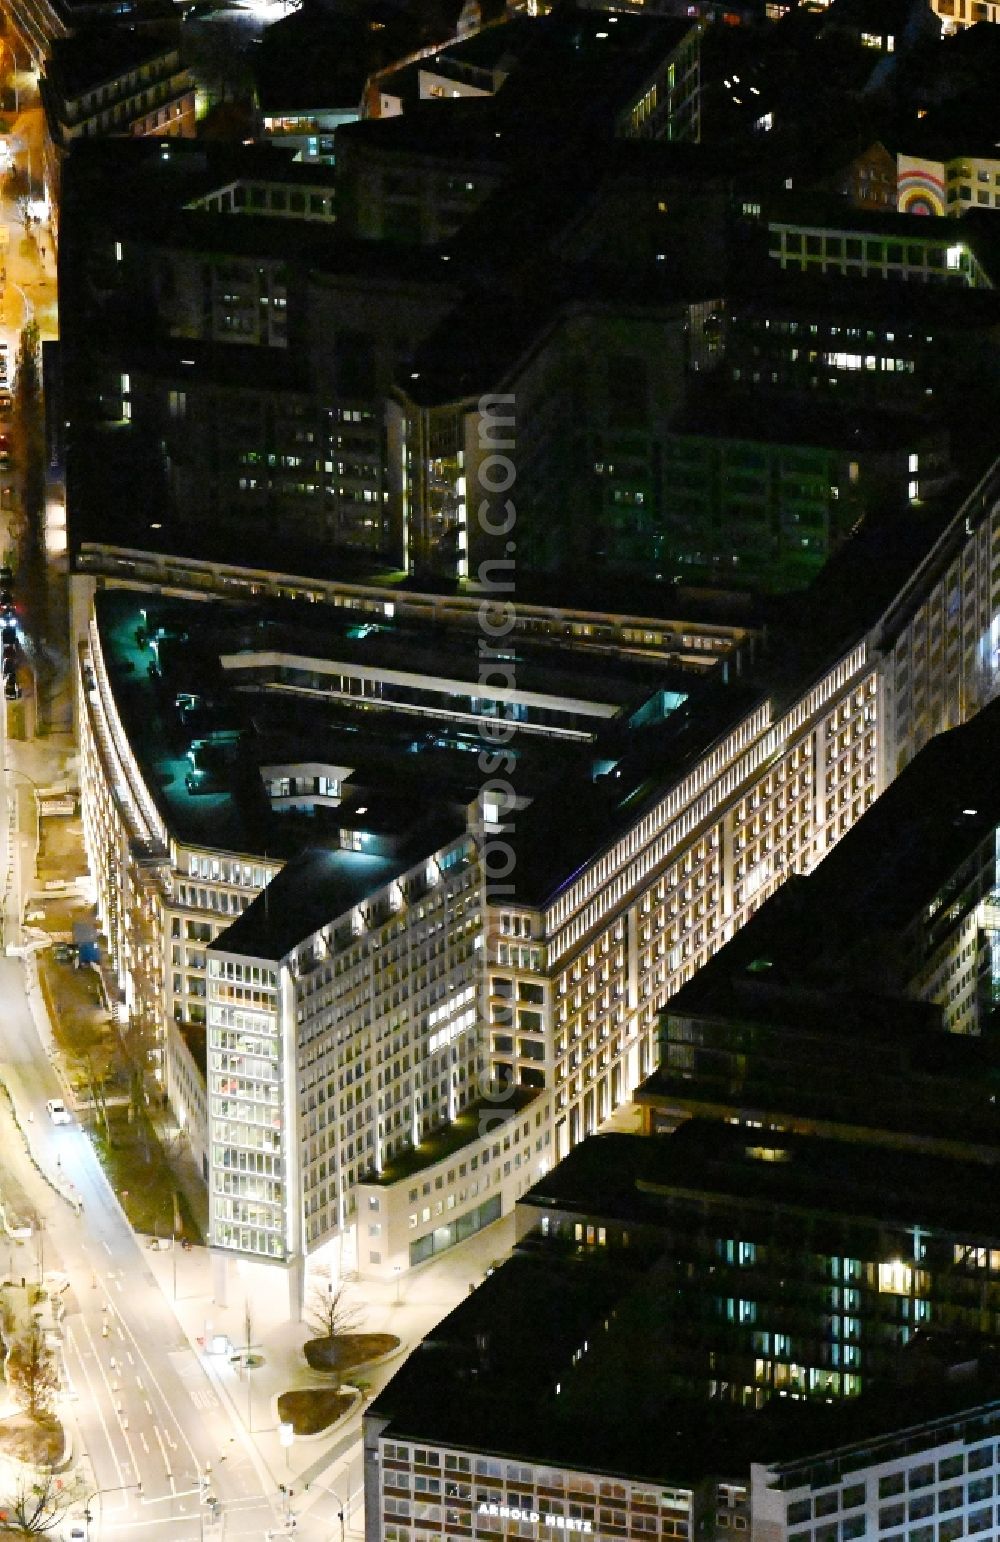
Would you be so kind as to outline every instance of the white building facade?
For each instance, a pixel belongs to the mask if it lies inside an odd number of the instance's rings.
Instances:
[[[81,663],[84,826],[110,948],[128,995],[134,948],[121,924],[149,859],[158,878],[147,890],[165,1013],[198,1005],[199,964],[183,953],[175,992],[173,946],[187,950],[189,920],[211,932],[207,1000],[212,1242],[215,1247],[289,1263],[355,1227],[359,1187],[504,1082],[537,1094],[543,1125],[523,1186],[598,1126],[654,1066],[656,1016],[671,996],[789,875],[814,868],[931,735],[971,715],[995,690],[1000,599],[1000,476],[995,469],[967,499],[926,559],[873,628],[789,700],[762,699],[731,726],[606,849],[597,850],[548,896],[525,902],[494,894],[481,866],[485,829],[474,805],[465,831],[325,921],[276,959],[226,953],[225,927],[274,869],[257,859],[177,850],[142,782],[100,683],[100,641],[91,630]],[[402,1252],[366,1236],[367,1266],[378,1273]],[[548,625],[621,631],[622,617],[571,621],[550,613]],[[655,623],[661,649],[671,624]],[[546,625],[540,611],[522,624]]]

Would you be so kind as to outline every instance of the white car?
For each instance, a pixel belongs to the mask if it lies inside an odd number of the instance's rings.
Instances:
[[[47,1111],[52,1122],[56,1125],[70,1124],[71,1116],[64,1103],[61,1099],[53,1099],[46,1103]]]

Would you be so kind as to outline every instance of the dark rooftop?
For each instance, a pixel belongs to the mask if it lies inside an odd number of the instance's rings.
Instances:
[[[481,781],[477,768],[478,730],[457,715],[456,694],[477,695],[480,667],[476,629],[356,615],[345,609],[280,602],[205,605],[117,590],[99,592],[95,602],[105,661],[120,716],[167,827],[179,841],[294,862],[231,928],[227,944],[249,953],[281,956],[296,942],[462,832]],[[519,640],[515,649],[521,703],[512,782],[524,804],[517,814],[518,886],[526,901],[543,898],[654,801],[758,697],[714,673],[708,678],[679,671],[660,656],[623,656],[540,638]],[[311,813],[272,806],[261,769],[303,763],[349,768],[337,807],[316,803]],[[377,714],[366,697],[363,720],[339,686],[337,666],[375,669],[386,681]],[[318,669],[332,672],[330,694],[310,700],[307,722],[287,677],[289,668],[303,671],[304,688]],[[372,855],[340,850],[344,829],[366,831]]]
[[[179,35],[176,24],[163,29],[151,30],[102,25],[83,29],[68,37],[54,39],[45,69],[45,78],[62,98],[76,98],[105,84],[110,84],[142,65],[178,51]]]
[[[367,897],[374,890],[388,882],[415,860],[413,851],[391,857],[327,848],[309,847],[289,861],[266,888],[224,932],[216,945],[224,951],[278,962],[302,940]]]
[[[563,1209],[591,1217],[643,1225],[653,1233],[669,1224],[669,1206],[694,1204],[739,1214],[747,1235],[752,1235],[757,1212],[771,1224],[778,1212],[821,1220],[845,1217],[859,1224],[932,1227],[950,1236],[974,1235],[1000,1242],[1000,1213],[994,1199],[992,1177],[1000,1149],[990,1164],[857,1141],[851,1142],[729,1124],[719,1120],[689,1119],[670,1135],[598,1135],[582,1142],[530,1189],[520,1202],[540,1208]]]
[[[899,1428],[901,1392],[911,1423],[997,1393],[996,1372],[958,1387],[946,1384],[947,1352],[937,1370],[923,1345],[899,1351],[896,1379],[864,1397],[829,1406],[771,1400],[759,1413],[679,1392],[674,1354],[680,1296],[660,1278],[653,1251],[637,1246],[586,1250],[530,1239],[416,1348],[371,1405],[371,1418],[387,1422],[383,1434],[586,1471],[648,1478],[656,1483],[692,1484],[709,1474],[729,1476],[748,1470],[749,1462],[788,1459]],[[646,1220],[653,1232],[665,1220],[668,1193],[675,1193],[687,1214],[703,1202],[730,1206],[735,1235],[747,1235],[754,1207],[787,1207],[790,1225],[814,1227],[824,1215],[854,1217],[853,1196],[878,1237],[880,1217],[893,1221],[942,1210],[949,1225],[985,1223],[989,1236],[996,1231],[995,1209],[983,1190],[982,1171],[921,1159],[888,1163],[881,1193],[882,1153],[781,1136],[790,1160],[770,1163],[747,1155],[747,1146],[779,1143],[777,1136],[694,1122],[670,1138],[607,1136],[588,1139],[531,1190],[523,1203],[573,1210],[583,1218]]]
[[[997,749],[1000,742],[1000,700],[995,700],[964,725],[933,738],[812,873],[799,892],[805,902],[798,916],[787,920],[783,953],[795,973],[819,981],[843,979],[855,960],[870,954],[900,935],[938,895],[950,878],[992,838],[1000,822],[1000,779],[997,775]]]

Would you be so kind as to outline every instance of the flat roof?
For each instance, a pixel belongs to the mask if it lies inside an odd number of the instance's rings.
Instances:
[[[308,847],[290,860],[238,918],[233,921],[213,946],[222,952],[275,961],[285,958],[300,941],[366,898],[369,893],[390,881],[414,861],[413,855],[389,857],[330,848]]]
[[[675,1292],[664,1290],[653,1252],[640,1246],[581,1250],[548,1240],[528,1238],[515,1254],[433,1329],[376,1397],[368,1412],[383,1439],[416,1441],[585,1472],[645,1479],[654,1485],[691,1486],[710,1474],[724,1479],[748,1474],[751,1461],[789,1461],[928,1417],[975,1402],[998,1377],[945,1386],[948,1362],[965,1347],[920,1336],[919,1345],[900,1347],[893,1377],[870,1394],[832,1404],[771,1399],[759,1412],[679,1390],[676,1344],[688,1341]],[[692,1128],[686,1139],[593,1136],[529,1191],[528,1203],[545,1194],[598,1219],[602,1199],[609,1214],[631,1215],[629,1195],[651,1216],[663,1216],[663,1201],[649,1181],[672,1175],[689,1190],[692,1164],[725,1160],[725,1127]],[[831,1182],[819,1144],[813,1142],[807,1184]],[[858,1153],[851,1171],[866,1174],[866,1192],[873,1186],[871,1153]],[[926,1164],[888,1175],[900,1184],[929,1171]],[[757,1132],[732,1132],[731,1145],[747,1145]],[[755,1164],[787,1182],[782,1164]],[[968,1350],[969,1357],[984,1356],[986,1341]],[[673,1144],[672,1170],[664,1153]],[[638,1195],[636,1177],[649,1186]],[[900,1202],[914,1202],[913,1189]],[[838,1204],[849,1209],[849,1193]]]
[[[69,36],[53,38],[45,68],[45,78],[61,98],[74,98],[101,85],[118,81],[143,65],[179,52],[180,40],[179,24],[175,22],[154,30],[123,25],[96,24]],[[181,64],[176,63],[173,73],[187,72]],[[152,82],[143,80],[144,91]]]
[[[966,724],[936,735],[895,779],[800,887],[798,915],[787,917],[787,944],[777,961],[799,976],[820,980],[825,974],[835,979],[849,961],[871,951],[874,938],[896,938],[938,895],[951,876],[981,848],[1000,824],[1000,780],[997,776],[997,750],[1000,743],[1000,698],[988,704]],[[812,943],[807,951],[799,946],[808,932]],[[774,941],[781,948],[780,931]]]
[[[494,1134],[501,1135],[505,1124],[515,1118],[533,1103],[538,1096],[536,1090],[512,1086],[505,1091],[502,1100],[479,1100],[462,1111],[449,1123],[434,1131],[416,1146],[403,1149],[383,1165],[379,1173],[364,1180],[368,1184],[387,1186],[401,1182],[454,1155],[458,1155],[476,1141]]]
[[[686,1120],[671,1135],[598,1135],[581,1143],[527,1192],[520,1202],[539,1208],[565,1208],[584,1217],[627,1220],[666,1233],[674,1218],[692,1205],[738,1215],[747,1237],[783,1214],[809,1220],[818,1241],[827,1222],[832,1237],[840,1236],[839,1222],[846,1220],[860,1227],[920,1226],[994,1247],[1000,1240],[1000,1212],[992,1195],[995,1161],[985,1162],[887,1147],[873,1142],[839,1140],[698,1118]]]
[[[484,779],[478,763],[484,740],[472,698],[484,697],[475,610],[465,625],[384,617],[318,604],[303,607],[290,600],[206,603],[117,588],[97,592],[95,610],[108,677],[122,723],[163,820],[178,843],[295,861],[229,930],[226,945],[257,956],[280,957],[299,941],[461,834]],[[737,684],[685,672],[655,653],[611,654],[568,639],[520,637],[508,647],[516,704],[505,710],[513,729],[511,782],[520,801],[512,837],[518,852],[518,898],[527,903],[541,900],[629,824],[759,698]],[[267,786],[284,767],[341,767],[335,805],[318,799],[312,813],[293,811],[294,791],[272,794]],[[340,850],[342,829],[363,830],[372,835],[371,855]],[[378,688],[355,696],[342,687],[345,672]]]

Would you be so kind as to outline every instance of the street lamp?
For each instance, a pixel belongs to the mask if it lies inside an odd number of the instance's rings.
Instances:
[[[133,1490],[142,1495],[142,1483],[140,1479],[136,1483],[96,1489],[89,1494],[84,1503],[84,1513],[83,1517],[86,1523],[89,1537],[90,1533],[90,1527],[94,1519],[90,1507],[92,1501],[96,1498],[103,1498],[104,1495],[119,1492],[127,1492]]]
[[[338,1508],[337,1515],[340,1527],[340,1542],[346,1542],[346,1507],[337,1492],[327,1485],[323,1484],[316,1485],[323,1492],[330,1494],[336,1501]],[[310,1483],[305,1483],[305,1490],[308,1491],[311,1487]],[[349,1492],[347,1506],[350,1502],[350,1494]]]

